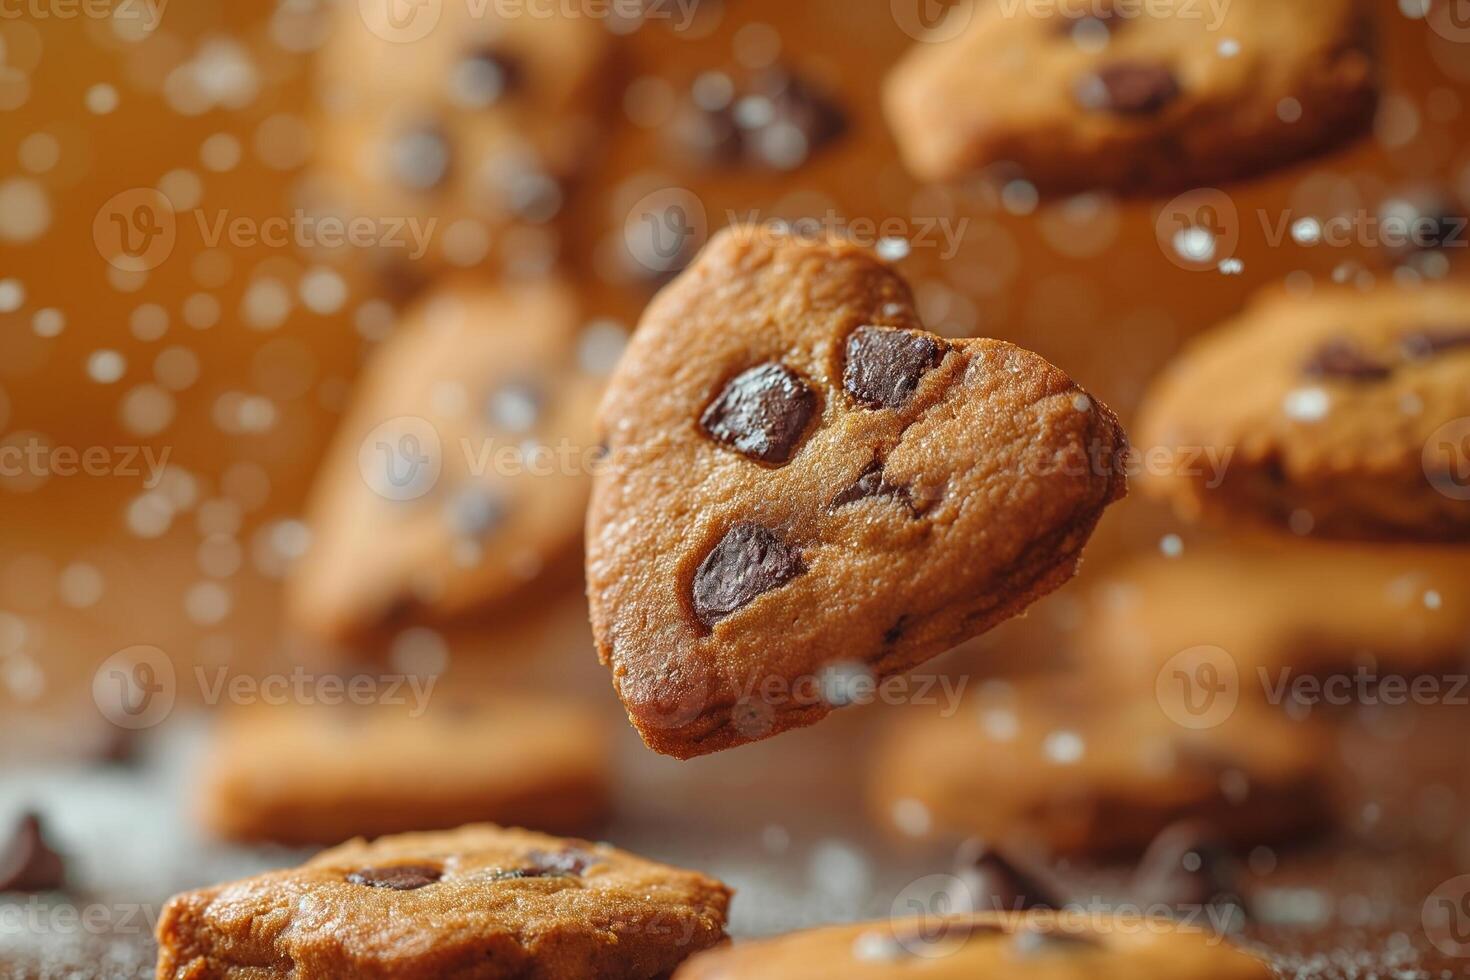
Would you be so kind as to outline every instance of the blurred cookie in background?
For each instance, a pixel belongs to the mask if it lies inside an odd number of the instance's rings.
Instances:
[[[490,287],[460,285],[441,288],[417,305],[371,359],[362,374],[350,408],[320,470],[308,509],[311,544],[287,581],[288,614],[293,625],[324,642],[342,642],[376,629],[473,613],[536,583],[561,561],[574,561],[594,465],[600,458],[592,417],[601,387],[601,327],[583,325],[575,295],[565,285],[550,281]]]
[[[607,76],[612,37],[604,20],[548,7],[534,15],[477,3],[375,4],[339,1],[329,39],[318,56],[319,126],[313,208],[381,232],[375,259],[398,279],[421,283],[447,268],[482,266],[496,248],[506,272],[544,273],[557,256],[557,222],[568,182],[593,159],[598,131],[606,117],[602,99],[612,91]]]
[[[949,713],[915,708],[899,719],[880,742],[869,772],[869,796],[878,819],[902,836],[921,839],[972,837],[1051,855],[1121,856],[1141,852],[1160,831],[1181,819],[1208,820],[1234,847],[1288,841],[1322,830],[1331,821],[1324,789],[1333,751],[1326,733],[1246,701],[1227,705],[1198,721],[1147,695],[1120,694],[1095,677],[1062,681],[990,682]]]
[[[1099,3],[1087,11],[997,4],[957,7],[889,73],[885,93],[885,110],[909,170],[922,180],[952,180],[999,164],[1047,192],[1068,193],[1094,189],[1155,192],[1244,178],[1336,147],[1366,132],[1373,115],[1377,85],[1372,26],[1365,0],[1239,0],[1219,8]]]
[[[221,715],[201,776],[199,815],[211,834],[225,839],[307,845],[338,842],[354,837],[453,827],[470,821],[488,820],[557,833],[584,833],[595,829],[608,814],[611,776],[607,729],[596,712],[575,702],[524,693],[483,698],[436,691],[431,679],[409,678],[396,690],[392,703],[258,706]]]
[[[1205,668],[1257,701],[1272,700],[1280,684],[1364,671],[1376,677],[1413,677],[1464,666],[1470,659],[1470,563],[1454,550],[1407,547],[1391,548],[1285,540],[1233,544],[1215,543],[1191,545],[1176,557],[1150,556],[1122,563],[1089,593],[1077,637],[1084,660],[1099,671],[1144,688],[1171,680],[1160,676],[1165,670]],[[1184,663],[1191,648],[1211,647],[1192,664]]]
[[[1140,413],[1135,443],[1147,464],[1139,484],[1156,497],[1170,501],[1183,518],[1251,519],[1306,534],[1334,538],[1444,542],[1470,539],[1470,284],[1444,282],[1412,287],[1382,286],[1372,289],[1320,287],[1301,297],[1279,289],[1260,296],[1244,314],[1194,342],[1157,379]]]

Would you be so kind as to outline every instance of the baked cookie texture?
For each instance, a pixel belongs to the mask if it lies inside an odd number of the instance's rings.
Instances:
[[[1211,933],[1159,919],[1037,910],[1023,913],[898,919],[819,928],[762,941],[739,944],[700,954],[679,969],[674,980],[814,980],[921,976],[938,980],[1077,980],[1081,978],[1124,977],[1139,980],[1269,980],[1275,975],[1267,964]]]
[[[411,220],[428,235],[429,249],[421,256],[405,245],[407,234],[385,235],[374,257],[396,275],[425,278],[449,268],[479,265],[493,245],[504,244],[507,262],[542,263],[539,232],[551,233],[550,254],[555,255],[556,224],[569,185],[587,163],[600,136],[612,39],[604,20],[550,5],[533,15],[491,3],[373,4],[351,1],[336,3],[330,32],[317,60],[318,118],[313,203],[319,210],[346,218],[372,218],[387,233]]]
[[[1380,676],[1414,676],[1460,667],[1470,655],[1470,563],[1452,550],[1433,548],[1390,548],[1290,541],[1281,545],[1190,546],[1177,558],[1150,556],[1124,562],[1089,594],[1078,636],[1081,658],[1098,669],[1126,677],[1154,677],[1174,655],[1201,644],[1220,648],[1233,660],[1245,695],[1263,699],[1285,670],[1292,676],[1327,677],[1365,668]]]
[[[219,719],[201,779],[199,808],[202,822],[213,835],[230,840],[329,845],[353,837],[445,828],[486,820],[556,833],[584,833],[596,827],[609,812],[611,763],[606,726],[586,706],[521,692],[513,697],[460,699],[440,693],[428,707],[410,702],[404,705],[334,706],[287,705],[236,710]]]
[[[582,325],[575,293],[556,279],[535,283],[480,286],[463,283],[444,286],[415,306],[364,367],[350,406],[323,463],[306,510],[312,541],[286,582],[287,614],[304,633],[329,643],[344,643],[404,621],[446,619],[494,606],[575,553],[598,450],[591,420],[604,380],[579,362]]]
[[[950,16],[972,18],[957,36],[940,42],[919,42],[892,71],[885,85],[885,111],[907,166],[921,180],[951,180],[1001,163],[1045,192],[1068,193],[1092,189],[1148,193],[1239,179],[1330,149],[1367,131],[1376,102],[1377,82],[1369,4],[1363,0],[1237,0],[1223,5],[1093,4],[1085,16],[1068,16],[1068,5],[980,4],[962,6]]]
[[[1140,483],[1154,496],[1171,501],[1183,518],[1222,517],[1247,518],[1329,538],[1440,541],[1470,541],[1470,461],[1470,285],[1444,282],[1412,288],[1385,286],[1366,292],[1351,288],[1320,288],[1301,298],[1277,290],[1259,297],[1244,314],[1193,343],[1157,380],[1139,413],[1140,451],[1150,462]],[[1221,477],[1217,467],[1201,465],[1206,451],[1228,461]]]
[[[451,831],[352,841],[318,855],[300,867],[177,895],[165,907],[158,928],[160,980],[223,978],[318,980],[353,978],[479,980],[644,980],[665,975],[687,956],[722,941],[730,891],[719,882],[699,874],[653,863],[607,846],[482,824]]]
[[[879,678],[906,670],[1017,613],[1073,576],[1082,547],[1106,505],[1123,496],[1125,438],[1113,414],[1041,357],[997,340],[948,340],[922,331],[907,284],[869,252],[842,240],[802,238],[773,227],[738,227],[719,234],[689,269],[651,304],[608,388],[599,416],[609,455],[597,472],[587,526],[588,591],[597,646],[633,723],[651,749],[686,759],[816,722],[843,700],[830,684],[855,672]]]
[[[1332,817],[1325,787],[1332,749],[1331,735],[1313,723],[1287,720],[1282,714],[1247,698],[1215,715],[1201,714],[1198,728],[1187,714],[1168,715],[1152,694],[1153,673],[1141,688],[1124,693],[1117,680],[1099,676],[985,686],[948,716],[933,708],[911,709],[884,732],[869,769],[869,796],[876,817],[903,836],[941,839],[970,837],[1053,855],[1125,856],[1140,853],[1162,830],[1181,820],[1199,820],[1219,829],[1222,840],[1239,847],[1293,840],[1326,826]]]

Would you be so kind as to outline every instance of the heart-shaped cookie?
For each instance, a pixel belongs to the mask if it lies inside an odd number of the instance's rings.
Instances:
[[[437,620],[478,611],[521,590],[565,559],[572,561],[598,451],[590,421],[603,385],[585,341],[576,293],[564,283],[549,281],[493,287],[454,285],[442,287],[413,309],[365,367],[348,411],[319,475],[308,510],[311,544],[287,582],[287,606],[292,623],[310,636],[333,642],[352,641],[376,629],[413,620]]]
[[[950,340],[922,331],[907,284],[872,254],[844,240],[802,238],[769,225],[725,230],[650,306],[606,393],[599,418],[609,454],[595,476],[587,539],[588,585],[595,637],[631,719],[650,748],[684,759],[815,722],[836,706],[872,697],[874,681],[899,673],[1000,622],[1071,578],[1083,546],[1105,506],[1125,494],[1125,438],[1114,415],[1043,358],[999,340]]]

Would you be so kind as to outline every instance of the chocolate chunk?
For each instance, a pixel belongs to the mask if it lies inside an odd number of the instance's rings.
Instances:
[[[1391,372],[1390,367],[1365,355],[1353,341],[1342,338],[1335,338],[1324,343],[1317,349],[1303,366],[1303,373],[1312,377],[1361,381],[1375,381],[1388,377]]]
[[[1426,360],[1445,352],[1470,345],[1470,327],[1444,328],[1431,327],[1417,330],[1403,336],[1400,341],[1400,348],[1405,358],[1412,360]]]
[[[435,189],[444,182],[450,171],[452,154],[448,138],[439,126],[432,124],[419,124],[400,133],[388,146],[390,172],[395,180],[411,190],[423,192]]]
[[[1078,933],[1034,928],[1025,928],[1015,934],[1013,942],[1018,953],[1024,957],[1051,955],[1065,955],[1097,948],[1098,944],[1095,939]]]
[[[470,108],[486,108],[521,90],[525,81],[525,70],[521,60],[501,49],[485,48],[468,55],[455,66],[451,79],[451,93],[457,104]]]
[[[831,501],[830,508],[835,510],[864,499],[875,497],[891,497],[904,503],[912,509],[912,503],[907,488],[890,484],[885,480],[882,461],[874,460],[863,472],[854,484],[841,492]]]
[[[1180,95],[1179,83],[1173,71],[1165,65],[1148,62],[1117,62],[1101,68],[1082,79],[1077,91],[1077,99],[1083,107],[1091,110],[1108,111],[1124,115],[1149,115],[1157,113]]]
[[[772,464],[784,464],[790,460],[799,444],[817,407],[816,394],[796,373],[777,363],[771,362],[747,370],[730,381],[701,417],[701,427],[714,440],[753,459]]]
[[[946,348],[933,337],[877,326],[860,326],[847,340],[844,388],[859,402],[871,408],[900,408],[910,400],[923,376],[942,362]]]
[[[345,879],[350,883],[375,888],[385,888],[397,891],[406,891],[415,890],[434,884],[440,880],[443,874],[442,869],[430,865],[410,864],[396,866],[363,868],[349,874]]]
[[[1040,909],[1060,909],[1063,903],[1034,874],[1022,869],[1014,859],[980,840],[971,840],[962,845],[957,856],[957,876],[967,886],[976,912],[1013,912]]]
[[[734,525],[699,566],[693,581],[693,599],[696,616],[705,626],[712,627],[720,620],[744,607],[759,596],[781,586],[806,571],[799,554],[768,528],[749,522],[741,522]]]
[[[0,892],[40,892],[61,889],[65,882],[65,869],[62,857],[47,844],[39,816],[31,811],[21,816],[8,842],[0,852]]]
[[[1207,906],[1246,908],[1236,881],[1236,866],[1229,849],[1214,829],[1199,822],[1185,821],[1171,825],[1158,835],[1147,850],[1133,876],[1132,894],[1140,906],[1163,905],[1182,912],[1195,911]]]

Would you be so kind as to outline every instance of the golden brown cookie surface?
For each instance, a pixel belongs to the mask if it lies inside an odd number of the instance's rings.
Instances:
[[[599,417],[610,453],[597,475],[588,524],[588,584],[595,635],[632,721],[651,748],[682,757],[703,754],[814,722],[830,711],[829,672],[856,669],[879,678],[902,671],[995,624],[1066,581],[1102,509],[1124,493],[1122,433],[1111,413],[1040,357],[996,340],[948,340],[922,331],[906,283],[869,253],[843,241],[804,239],[771,227],[727,229],[651,306],[609,388]]]
[[[1408,288],[1384,285],[1371,291],[1321,287],[1304,298],[1277,291],[1263,296],[1242,316],[1195,342],[1157,380],[1141,413],[1139,449],[1151,462],[1142,484],[1156,496],[1167,498],[1189,520],[1205,515],[1250,518],[1325,537],[1445,541],[1470,538],[1470,286],[1447,282]],[[1203,465],[1209,457],[1225,465]]]
[[[645,980],[663,975],[688,956],[722,940],[730,891],[714,879],[650,862],[608,846],[476,824],[448,832],[405,835],[343,844],[296,868],[175,896],[167,905],[157,930],[161,950],[158,977],[173,979],[224,976],[318,980],[358,977],[578,980],[592,976],[623,980]]]
[[[1170,189],[1243,177],[1333,146],[1364,131],[1371,117],[1376,86],[1366,5],[1358,0],[1239,0],[1226,4],[1065,3],[1045,5],[999,3],[960,7],[951,17],[971,19],[955,37],[917,44],[886,80],[886,110],[910,171],[924,179],[953,179],[992,165],[1008,164],[1045,191],[1067,192],[1096,188],[1136,191]]]

